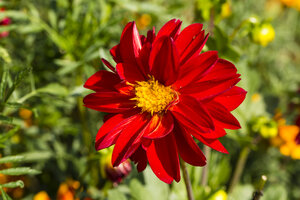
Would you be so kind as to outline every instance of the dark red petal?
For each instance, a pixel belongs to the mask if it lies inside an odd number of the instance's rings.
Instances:
[[[208,36],[204,37],[205,33],[202,30],[203,25],[201,24],[192,24],[184,29],[178,36],[175,42],[177,48],[180,56],[180,63],[181,65],[185,63],[187,61],[200,53],[207,40]]]
[[[200,79],[208,73],[214,66],[217,62],[218,58],[217,51],[209,51],[199,55],[193,59],[192,59],[182,66],[180,68],[180,72],[178,80],[172,85],[178,89],[183,87],[194,81],[196,81]]]
[[[137,64],[125,63],[118,63],[116,67],[116,70],[121,79],[127,81],[131,83],[135,83],[137,81],[141,81],[145,80],[145,78],[141,72],[138,65]]]
[[[137,57],[137,61],[139,65],[141,71],[145,78],[146,77],[148,76],[150,71],[149,66],[149,58],[152,46],[153,45],[148,42],[144,44],[141,50],[138,59]]]
[[[246,96],[247,92],[243,89],[239,87],[236,86],[234,87],[228,91],[218,96],[213,100],[217,102],[218,102],[227,108],[227,110],[231,111],[237,108],[244,100]]]
[[[136,64],[136,58],[138,57],[140,49],[141,49],[141,44],[140,37],[138,31],[134,22],[129,22],[124,29],[121,36],[119,47],[120,54],[122,59],[122,62]]]
[[[238,121],[225,107],[218,103],[214,101],[210,101],[210,102],[205,104],[205,108],[206,107],[213,118],[220,123],[220,126],[227,129],[237,129],[241,128],[239,123]]]
[[[223,78],[235,76],[237,72],[237,70],[235,66],[230,62],[226,60],[222,59],[218,59],[217,63],[215,65],[211,71],[205,76],[203,78],[201,81],[205,81],[207,80]]]
[[[122,60],[120,52],[120,46],[119,44],[111,48],[110,53],[111,54],[113,58],[116,63],[122,62]]]
[[[117,166],[122,162],[130,157],[135,150],[140,146],[141,142],[141,138],[143,134],[142,130],[143,130],[145,126],[148,122],[148,118],[143,114],[136,114],[134,119],[131,123],[124,127],[122,131],[115,144],[112,156],[112,164],[113,166]]]
[[[117,92],[103,92],[99,93],[93,93],[86,96],[83,101],[85,106],[92,109],[103,112],[116,113],[123,112],[127,110],[131,109],[135,106],[134,101],[130,100],[130,97],[126,95],[123,95]]]
[[[147,33],[147,37],[146,42],[148,42],[152,44],[155,38],[155,27],[153,27],[151,31],[150,29]]]
[[[198,146],[195,142],[191,135],[182,127],[180,128],[178,127],[174,129],[174,134],[176,141],[176,142],[180,156],[184,161],[192,165],[197,166],[204,166],[206,163],[206,159],[204,155]]]
[[[146,152],[140,145],[135,152],[130,156],[130,158],[136,165],[137,163],[137,168],[138,172],[141,172],[145,169],[147,165],[147,160],[148,162]]]
[[[162,116],[160,116],[156,114],[152,117],[151,121],[150,121],[145,129],[145,133],[143,137],[145,138],[152,139],[156,139],[164,137],[172,131],[174,126],[173,116],[169,113],[171,112],[168,112]]]
[[[103,63],[104,64],[113,72],[115,72],[115,69],[106,59],[102,58],[101,60]]]
[[[151,145],[148,147],[147,152],[147,157],[149,161],[149,163],[153,171],[156,175],[158,178],[167,183],[171,183],[173,179],[178,182],[180,179],[180,171],[178,154],[175,139],[173,134],[171,133],[166,136],[166,137],[152,141]]]
[[[115,144],[120,132],[122,131],[124,127],[131,123],[135,118],[134,115],[138,113],[134,112],[127,112],[123,114],[118,114],[113,116],[106,121],[105,122],[101,127],[98,132],[96,136],[95,145],[96,150],[100,150],[108,147],[114,144]]]
[[[193,98],[193,97],[181,95],[179,103],[172,107],[170,110],[174,116],[178,119],[179,122],[186,121],[190,122],[189,123],[194,125],[194,127],[198,127],[197,131],[203,131],[203,128],[206,128],[210,130],[214,130],[215,128],[214,123],[209,113],[206,109],[202,104],[202,103]]]
[[[159,30],[159,31],[156,37],[157,38],[164,36],[167,36],[172,38],[175,39],[178,35],[179,34],[182,22],[178,19],[173,19],[169,21]]]
[[[166,86],[171,84],[175,81],[177,77],[177,73],[179,65],[179,59],[176,48],[171,38],[166,36],[164,36],[155,41],[152,48],[149,60],[149,64],[152,76],[153,74],[155,78],[155,79]]]
[[[117,91],[114,89],[114,85],[118,84],[121,81],[119,77],[114,73],[108,71],[102,70],[101,70],[92,75],[85,83],[84,86],[86,88],[91,89],[95,91],[99,91],[103,92],[108,91]]]
[[[197,139],[204,144],[219,152],[228,154],[228,151],[226,149],[218,139],[205,139],[200,136],[195,136],[196,140]]]
[[[236,76],[227,80],[221,84],[213,85],[214,84],[210,85],[215,87],[207,87],[206,90],[201,90],[203,89],[203,85],[201,83],[197,84],[191,84],[188,86],[179,91],[182,94],[186,94],[190,95],[199,100],[204,102],[205,101],[209,101],[217,96],[222,94],[228,91],[238,83],[241,79],[236,77],[238,77],[239,75],[237,74]]]

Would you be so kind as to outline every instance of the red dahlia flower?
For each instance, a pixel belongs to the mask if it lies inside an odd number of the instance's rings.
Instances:
[[[139,35],[135,23],[131,22],[127,24],[122,33],[120,43],[112,48],[110,52],[117,64],[115,69],[106,59],[101,60],[112,72],[102,70],[97,72],[88,79],[84,86],[95,91],[84,98],[84,103],[86,107],[99,111],[110,113],[106,118],[104,123],[97,133],[95,146],[97,151],[115,144],[112,159],[112,165],[117,166],[129,158],[136,163],[138,171],[143,171],[148,163],[158,178],[167,183],[180,180],[179,156],[186,162],[192,165],[201,166],[206,165],[206,158],[194,140],[194,138],[206,145],[220,152],[228,153],[217,138],[227,135],[224,129],[240,129],[240,124],[230,112],[240,105],[246,96],[246,91],[234,85],[241,81],[234,65],[228,61],[218,58],[217,51],[211,51],[200,53],[208,37],[202,29],[202,24],[193,24],[180,31],[182,21],[173,19],[164,25],[156,35],[154,29],[147,32],[147,36]]]
[[[3,26],[9,25],[11,22],[12,21],[8,18],[6,17],[0,21],[0,27]],[[5,31],[6,32],[1,32],[0,34],[0,38],[7,37],[9,34],[9,32]],[[0,12],[4,12],[6,10],[4,8],[0,8]]]

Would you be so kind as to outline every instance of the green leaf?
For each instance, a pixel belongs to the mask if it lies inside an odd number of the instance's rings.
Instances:
[[[63,96],[67,96],[68,95],[68,91],[67,88],[57,83],[53,83],[49,84],[45,87],[37,89],[37,92],[43,93],[47,93],[55,95]]]
[[[36,151],[34,152],[29,152],[21,154],[22,157],[23,155],[23,159],[22,162],[29,162],[45,160],[49,159],[53,156],[52,152],[48,151]]]
[[[9,197],[3,189],[1,185],[0,186],[0,190],[3,200],[9,200]]]
[[[108,200],[127,200],[126,196],[121,192],[119,190],[115,189],[111,190],[109,190],[108,193]]]
[[[143,175],[144,173],[145,184],[146,182],[146,188],[150,191],[156,191],[152,193],[152,199],[159,200],[163,200],[168,199],[168,198],[170,191],[168,185],[161,181],[157,178],[149,167],[145,169]]]
[[[135,200],[151,200],[153,199],[152,192],[150,191],[141,184],[137,179],[132,179],[130,183],[130,193]]]
[[[41,173],[40,171],[32,169],[28,167],[18,167],[16,168],[12,168],[0,170],[0,174],[15,176],[28,174],[29,175],[35,175]]]
[[[0,57],[7,63],[11,63],[11,58],[9,54],[6,49],[5,49],[2,47],[0,47]]]
[[[17,187],[24,188],[24,182],[22,180],[18,180],[18,181],[6,183],[4,184],[0,184],[1,187],[6,188],[16,188]]]
[[[250,200],[254,191],[254,189],[252,185],[237,185],[234,189],[232,193],[228,196],[228,200]]]
[[[15,156],[8,156],[0,158],[0,164],[4,163],[8,163],[21,162],[24,160],[24,156],[17,155]]]
[[[271,186],[267,188],[265,192],[264,192],[262,197],[261,200],[287,200],[288,198],[287,190],[286,189],[284,185],[271,185]]]
[[[3,121],[7,123],[12,123],[13,119],[12,117],[8,117],[3,115],[0,115],[0,121]]]

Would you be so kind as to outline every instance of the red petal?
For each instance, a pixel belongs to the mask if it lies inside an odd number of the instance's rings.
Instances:
[[[101,60],[103,63],[104,64],[113,72],[115,72],[115,69],[106,59],[102,58]]]
[[[149,64],[151,72],[158,81],[163,84],[168,85],[169,85],[175,81],[177,77],[177,73],[179,65],[179,58],[174,44],[171,38],[166,36],[164,36],[155,41],[152,48],[149,60]]]
[[[220,126],[227,129],[237,129],[241,128],[239,123],[238,121],[225,107],[218,103],[213,101],[209,101],[211,102],[205,104],[205,106],[208,110],[213,118],[218,121],[221,125]]]
[[[120,46],[119,44],[111,48],[110,53],[111,54],[113,58],[116,63],[122,62],[122,60],[120,52]]]
[[[194,125],[194,127],[199,127],[195,130],[202,131],[204,127],[205,128],[212,130],[215,128],[214,123],[208,111],[204,108],[200,102],[193,98],[188,96],[181,95],[179,103],[169,109],[171,110],[173,115],[180,121],[178,122],[188,121],[189,123]],[[178,118],[178,114],[182,116]]]
[[[237,70],[235,66],[230,62],[226,60],[222,59],[218,59],[217,63],[215,65],[211,71],[205,76],[203,78],[201,81],[204,81],[214,79],[224,78],[228,77],[232,77],[236,75]]]
[[[140,37],[138,31],[134,22],[129,22],[124,29],[121,36],[119,48],[120,53],[122,60],[122,62],[136,64],[136,59],[138,56],[139,52],[141,48],[141,44]]]
[[[101,127],[98,132],[96,136],[96,140],[95,146],[96,150],[100,150],[108,147],[114,144],[115,144],[120,132],[122,131],[124,127],[131,123],[135,118],[136,117],[134,117],[136,113],[132,112],[127,112],[123,114],[119,114],[115,115],[107,120]]]
[[[170,134],[165,137],[157,140],[153,140],[150,146],[148,147],[147,152],[147,157],[149,161],[149,163],[153,171],[159,179],[167,183],[171,183],[174,178],[177,183],[180,179],[180,171],[178,154],[174,136],[173,134]]]
[[[203,53],[191,60],[182,66],[180,68],[180,74],[178,79],[173,85],[177,88],[181,88],[191,83],[200,79],[204,76],[213,68],[216,63],[218,59],[217,51],[209,51],[204,53]]]
[[[122,80],[125,80],[129,82],[134,83],[137,81],[141,81],[145,80],[145,79],[137,64],[123,63],[118,63],[116,67],[116,70],[118,74]]]
[[[102,92],[100,93],[93,93],[86,96],[83,101],[85,106],[92,109],[103,112],[116,113],[124,112],[125,111],[133,108],[135,104],[134,105],[134,101],[130,100],[130,97],[126,95],[123,95],[117,92]]]
[[[139,147],[141,142],[141,138],[143,134],[142,130],[143,130],[148,121],[147,117],[144,116],[146,115],[140,114],[136,114],[134,118],[135,118],[131,123],[126,125],[123,129],[115,144],[112,156],[112,164],[113,166],[117,166],[122,162],[130,157],[135,150]]]
[[[209,101],[217,96],[222,94],[228,91],[238,83],[241,79],[239,78],[235,78],[239,76],[240,75],[236,75],[236,77],[233,77],[225,81],[221,84],[217,84],[215,85],[211,84],[210,87],[203,87],[203,83],[200,82],[200,83],[191,84],[188,86],[184,88],[179,91],[182,94],[186,94],[190,95],[199,100],[204,102],[205,101]]]
[[[204,31],[202,31],[203,24],[192,24],[184,29],[178,36],[175,42],[177,48],[180,56],[180,63],[183,64],[187,61],[200,53],[207,40],[208,36],[204,37]]]
[[[130,96],[134,96],[134,87],[132,85],[128,85],[125,81],[123,81],[119,83],[114,86],[114,87],[119,93]]]
[[[172,131],[174,126],[173,116],[168,112],[162,116],[156,115],[154,115],[149,123],[145,129],[145,133],[143,137],[146,138],[151,139],[155,139],[164,137]]]
[[[91,89],[95,91],[99,91],[103,92],[108,91],[117,91],[114,89],[114,85],[118,84],[121,81],[119,77],[114,73],[108,71],[102,70],[101,70],[92,75],[85,83],[84,86],[86,88]]]
[[[167,36],[172,38],[176,38],[178,35],[179,34],[182,22],[178,19],[173,19],[169,21],[159,30],[159,31],[156,37],[157,38],[164,36]]]
[[[244,100],[246,96],[247,92],[243,89],[239,87],[236,86],[234,87],[228,91],[216,97],[214,100],[215,101],[220,103],[227,108],[227,110],[231,111],[237,108]]]
[[[148,162],[146,152],[140,145],[135,152],[131,155],[130,159],[136,164],[137,164],[137,168],[138,172],[144,171],[143,170],[146,168],[147,164],[147,160]]]
[[[196,132],[194,129],[192,132],[190,132],[193,136],[197,137],[196,136],[202,137],[206,139],[215,139],[225,136],[227,134],[224,129],[225,128],[222,128],[218,126],[217,125],[216,123],[215,130],[207,134],[207,133],[204,134],[200,132]],[[190,127],[185,127],[188,128]]]
[[[206,163],[206,159],[204,155],[198,146],[195,142],[190,134],[183,128],[179,129],[181,128],[178,127],[174,129],[174,133],[176,140],[176,142],[180,156],[184,161],[192,165],[197,166],[204,166]]]
[[[211,140],[205,139],[199,136],[195,136],[196,140],[197,139],[204,144],[219,152],[228,154],[228,151],[226,149],[218,139],[215,139]]]

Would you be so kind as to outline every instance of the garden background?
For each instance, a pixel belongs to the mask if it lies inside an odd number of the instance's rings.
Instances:
[[[221,200],[226,198],[234,200],[251,199],[254,191],[263,188],[262,200],[300,200],[300,194],[300,50],[300,0],[263,0],[259,1],[241,0],[172,0],[136,0],[0,0],[0,6],[0,192],[3,199],[23,199],[46,200],[50,199],[69,200],[75,199],[142,200],[178,200],[187,199],[183,181],[169,185],[160,181],[148,167],[143,173],[139,173],[129,160],[116,169],[110,165],[111,149],[98,152],[94,149],[94,138],[102,122],[104,114],[85,108],[82,102],[83,97],[91,92],[82,87],[87,78],[100,69],[108,69],[101,62],[101,57],[113,62],[108,50],[118,43],[124,26],[130,21],[135,21],[141,35],[154,26],[158,29],[170,19],[179,18],[183,21],[183,27],[193,23],[203,23],[206,31],[211,33],[204,51],[217,50],[220,56],[233,62],[241,75],[242,80],[239,85],[248,91],[245,101],[234,113],[243,129],[228,132],[221,140],[230,154],[224,154],[205,148],[199,143],[207,156],[208,164],[205,168],[188,166],[195,199]],[[263,187],[261,176],[268,179]]]

